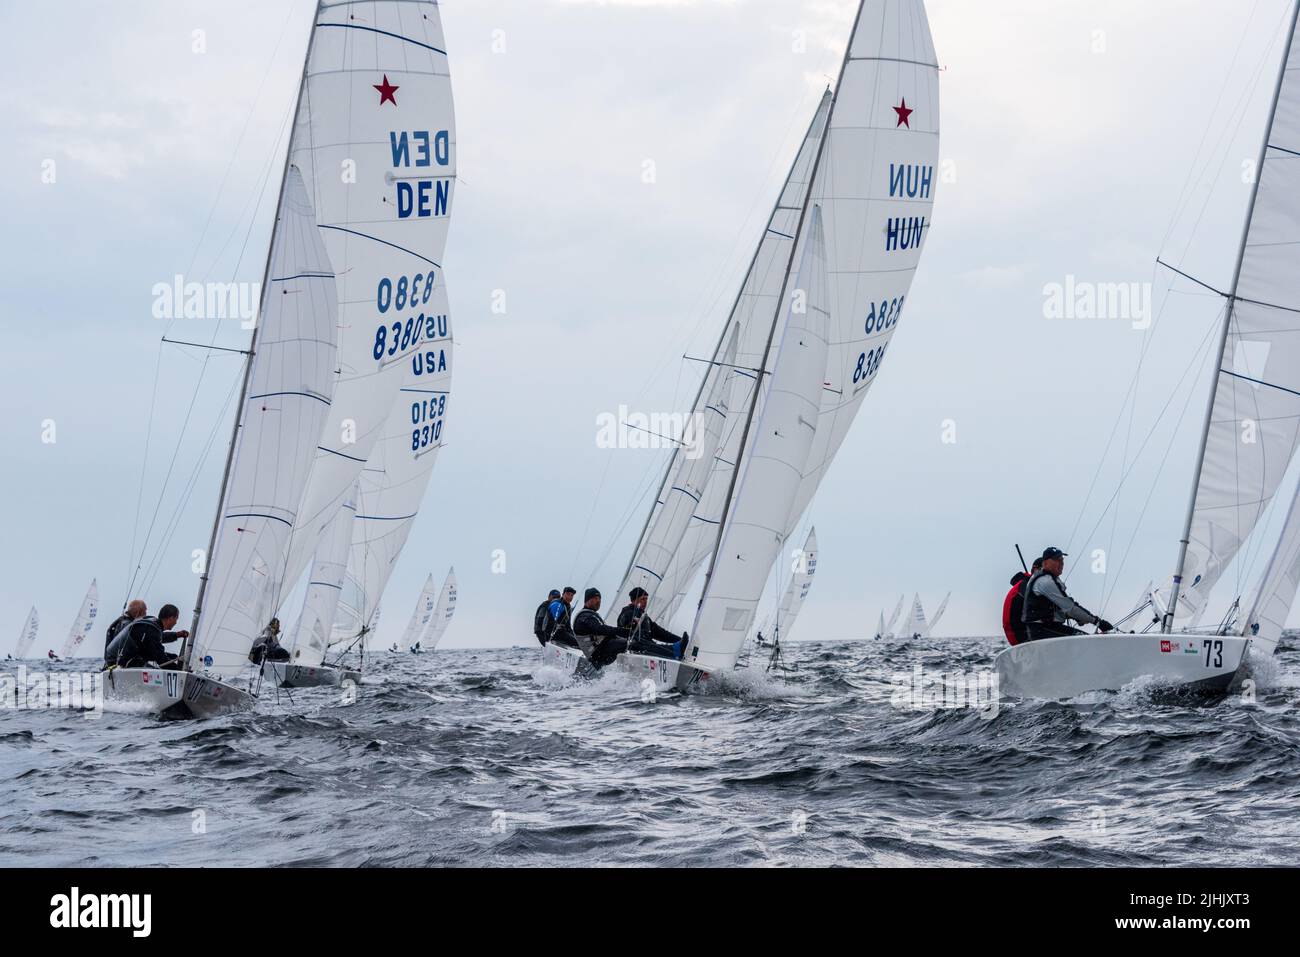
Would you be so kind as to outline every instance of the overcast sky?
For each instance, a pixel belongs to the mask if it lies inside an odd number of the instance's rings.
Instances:
[[[1258,150],[1288,0],[929,0],[942,77],[941,182],[929,244],[886,364],[810,513],[821,543],[819,572],[795,638],[869,636],[881,609],[918,590],[929,608],[954,591],[940,634],[994,634],[1017,541],[1029,552],[1059,544],[1086,566],[1105,549],[1107,575],[1080,568],[1069,583],[1083,603],[1116,618],[1146,581],[1172,571],[1208,383],[1204,346],[1220,303],[1154,266],[1159,255],[1217,286],[1229,280],[1248,192],[1242,169]],[[422,514],[385,598],[380,641],[396,640],[427,574],[455,565],[462,590],[447,646],[529,643],[531,611],[551,585],[616,587],[664,452],[597,449],[596,416],[619,408],[664,413],[689,407],[702,367],[682,358],[709,351],[818,96],[837,71],[856,3],[844,0],[450,0],[442,5],[457,106],[460,178],[446,260],[458,354],[447,437]],[[0,114],[6,133],[0,156],[0,315],[9,334],[0,358],[7,541],[0,578],[0,649],[12,645],[33,602],[43,615],[38,652],[62,643],[89,579],[98,577],[107,615],[123,601],[130,565],[152,523],[150,604],[193,605],[192,550],[207,546],[228,426],[220,415],[239,372],[237,359],[162,346],[150,290],[178,273],[197,280],[261,279],[283,128],[294,101],[314,0],[69,2],[57,6],[0,3]],[[1154,329],[1136,330],[1134,318],[1048,319],[1045,286],[1078,282],[1153,284]],[[209,339],[213,326],[197,321],[169,329],[176,338]],[[1123,402],[1146,348],[1132,421]],[[1249,581],[1255,558],[1224,578],[1227,591]],[[227,322],[219,339],[236,347],[247,334]]]

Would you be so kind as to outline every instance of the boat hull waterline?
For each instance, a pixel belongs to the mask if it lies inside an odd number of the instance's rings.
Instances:
[[[625,653],[617,658],[609,667],[628,675],[640,682],[652,682],[656,692],[685,691],[709,679],[709,673],[683,662],[659,657],[630,654]],[[578,673],[589,674],[591,667],[582,653],[577,649],[551,642],[542,649],[543,663],[567,673]]]
[[[109,710],[155,714],[169,718],[185,718],[203,719],[252,709],[255,699],[250,693],[213,678],[182,671],[155,668],[131,669],[114,668],[104,675],[104,700]]]
[[[281,662],[269,662],[263,665],[262,672],[263,679],[270,681],[276,686],[285,688],[340,687],[346,682],[350,682],[354,685],[360,683],[361,672],[325,664],[313,666],[304,666]]]
[[[1147,679],[1182,690],[1206,692],[1226,692],[1240,669],[1250,642],[1241,636],[1196,636],[1149,634],[1074,635],[1037,641],[1007,648],[997,655],[995,666],[1001,692],[1014,697],[1062,700],[1093,691],[1118,691],[1136,680]]]

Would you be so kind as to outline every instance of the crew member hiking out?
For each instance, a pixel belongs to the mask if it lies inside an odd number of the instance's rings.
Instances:
[[[278,618],[272,618],[269,624],[255,641],[249,653],[249,660],[255,664],[261,664],[266,661],[275,662],[285,662],[290,660],[290,653],[279,642],[280,624]]]
[[[158,617],[143,616],[130,622],[128,626],[120,628],[106,652],[106,665],[115,665],[121,668],[142,668],[151,666],[176,669],[182,666],[180,660],[166,650],[163,646],[188,637],[189,631],[172,631],[179,617],[179,610],[174,604],[166,604],[160,609]]]
[[[124,627],[132,622],[144,617],[147,611],[146,603],[140,599],[133,599],[127,603],[124,613],[112,622],[106,630],[105,649],[105,664],[112,664],[116,662],[109,659],[108,650],[113,641]]]
[[[595,587],[586,589],[584,607],[573,620],[573,629],[578,645],[595,668],[601,668],[611,663],[621,654],[627,650],[628,641],[624,630],[606,624],[598,613],[601,603],[601,593]]]
[[[581,647],[574,636],[574,629],[571,621],[572,605],[577,590],[570,586],[564,589],[562,594],[550,602],[547,611],[549,630],[543,643],[551,642],[573,648]]]
[[[645,589],[636,586],[629,594],[630,603],[622,609],[617,620],[618,627],[630,634],[628,648],[631,653],[680,660],[688,641],[688,636],[677,636],[657,624],[645,613],[649,596]]]
[[[1081,624],[1095,624],[1101,633],[1108,633],[1114,630],[1112,625],[1089,611],[1070,598],[1059,576],[1063,571],[1065,554],[1057,547],[1044,550],[1041,569],[1033,574],[1025,584],[1022,620],[1026,631],[1024,640],[1030,642],[1049,638],[1085,634],[1066,623],[1072,620]]]
[[[1042,566],[1042,558],[1037,558],[1033,563],[1031,572],[1016,572],[1011,579],[1011,588],[1004,598],[1002,621],[1003,630],[1010,645],[1015,646],[1025,642],[1025,626],[1023,620],[1023,613],[1025,585],[1029,580],[1032,574],[1038,572]]]
[[[534,620],[534,634],[541,645],[545,646],[549,640],[552,620],[549,614],[549,610],[552,603],[561,598],[561,591],[552,588],[547,598],[536,608]]]

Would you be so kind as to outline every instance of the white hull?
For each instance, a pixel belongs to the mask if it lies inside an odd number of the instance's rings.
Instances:
[[[1076,636],[1046,639],[1007,648],[998,654],[995,663],[1001,693],[1017,697],[1057,700],[1069,698],[1091,691],[1117,691],[1135,680],[1150,679],[1177,688],[1196,691],[1226,691],[1241,665],[1250,640],[1234,636],[1210,637],[1150,634],[1113,634]]]
[[[630,654],[622,654],[608,667],[629,675],[641,682],[652,681],[657,692],[665,692],[677,690],[684,691],[709,678],[708,673],[691,665],[670,659]],[[590,674],[591,667],[584,656],[578,649],[549,642],[542,650],[543,663],[564,671]]]
[[[105,704],[112,710],[159,715],[170,718],[191,718],[202,719],[240,711],[251,710],[255,699],[247,692],[215,679],[180,671],[148,668],[140,669],[124,669],[116,668],[104,673]]]
[[[265,662],[262,668],[263,679],[271,682],[276,686],[284,688],[341,687],[345,681],[358,684],[361,678],[359,671],[323,664],[311,667],[296,665],[286,662]]]

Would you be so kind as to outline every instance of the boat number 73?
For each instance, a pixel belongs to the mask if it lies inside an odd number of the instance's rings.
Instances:
[[[1202,642],[1205,658],[1205,666],[1219,668],[1223,666],[1223,642],[1220,640],[1211,640],[1207,639]]]

